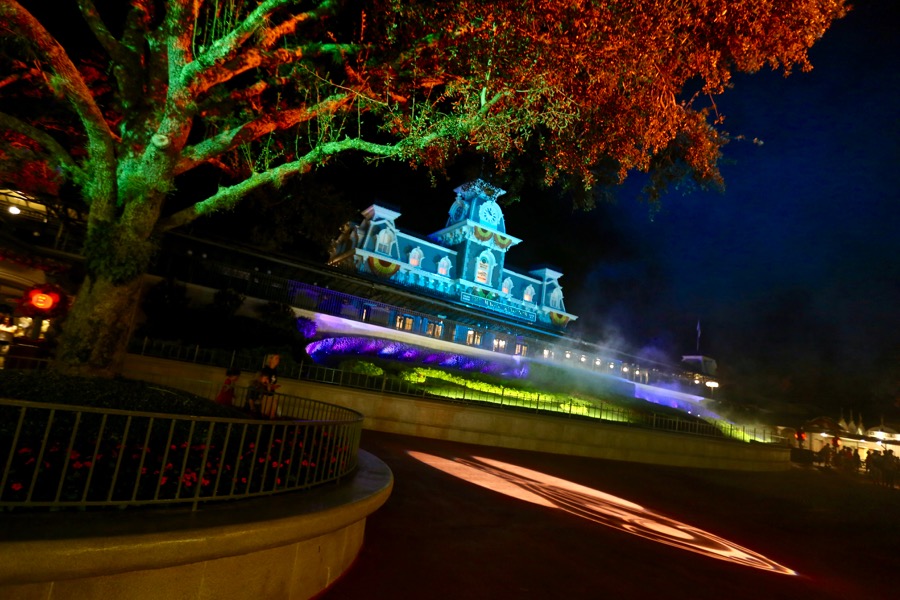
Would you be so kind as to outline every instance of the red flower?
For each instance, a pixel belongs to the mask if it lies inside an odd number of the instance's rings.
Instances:
[[[11,484],[11,489],[14,491],[20,491],[24,487],[21,483],[17,482],[15,482]]]
[[[22,448],[18,450],[18,454],[30,453],[33,451],[29,448]]]

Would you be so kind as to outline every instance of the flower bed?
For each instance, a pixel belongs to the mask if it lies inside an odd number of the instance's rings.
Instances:
[[[357,420],[264,422],[234,418],[183,416],[107,408],[81,407],[3,399],[0,403],[0,462],[4,467],[0,484],[0,506],[84,506],[195,502],[204,500],[237,498],[306,488],[347,475],[355,467],[361,423]],[[181,410],[233,411],[204,399],[187,397],[182,391]]]

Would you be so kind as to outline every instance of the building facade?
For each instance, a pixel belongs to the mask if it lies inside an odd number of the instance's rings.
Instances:
[[[400,230],[397,225],[400,213],[379,205],[373,205],[362,211],[363,219],[360,223],[347,223],[332,248],[329,265],[375,277],[394,285],[449,300],[511,323],[519,323],[550,332],[561,332],[578,317],[566,311],[562,286],[559,281],[563,274],[547,267],[522,273],[506,267],[506,254],[522,240],[507,233],[503,210],[496,201],[506,192],[479,179],[456,188],[456,198],[450,207],[446,226],[425,238]]]

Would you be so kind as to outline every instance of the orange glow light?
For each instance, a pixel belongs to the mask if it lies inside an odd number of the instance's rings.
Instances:
[[[35,307],[43,310],[47,310],[53,307],[57,300],[50,295],[42,293],[38,293],[31,296],[31,302]]]

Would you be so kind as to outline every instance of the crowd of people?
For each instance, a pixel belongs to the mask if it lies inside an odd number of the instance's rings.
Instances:
[[[897,474],[900,469],[900,457],[896,456],[892,449],[878,450],[845,447],[834,447],[827,443],[818,451],[817,460],[822,466],[850,473],[863,473],[871,478],[876,484],[893,488],[896,482]]]

